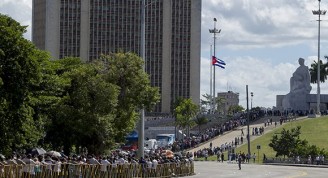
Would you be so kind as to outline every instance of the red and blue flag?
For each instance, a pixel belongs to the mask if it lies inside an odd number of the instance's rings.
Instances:
[[[222,60],[214,56],[212,56],[212,65],[214,65],[222,68],[225,69],[225,67],[226,63]]]

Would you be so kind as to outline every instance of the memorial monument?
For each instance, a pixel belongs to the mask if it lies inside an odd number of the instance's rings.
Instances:
[[[308,67],[304,65],[304,59],[300,57],[298,61],[300,65],[295,71],[290,79],[290,92],[286,95],[285,96],[282,101],[282,106],[284,110],[305,111],[309,111],[310,108],[309,103],[307,100],[307,95],[311,93],[310,92],[312,88],[310,84],[310,75]]]

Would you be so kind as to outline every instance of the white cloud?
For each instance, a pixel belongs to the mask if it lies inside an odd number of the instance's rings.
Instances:
[[[28,33],[24,34],[24,38],[31,39],[31,33],[32,13],[32,0],[2,0],[0,3],[0,13],[8,15],[17,21],[21,23],[21,25],[25,26],[29,26],[27,28],[27,32]]]
[[[291,1],[285,0],[232,0],[228,1],[224,0],[203,0],[202,31],[202,81],[201,88],[202,94],[209,93],[209,62],[207,58],[210,44],[213,44],[213,35],[208,32],[208,28],[213,28],[213,17],[218,18],[217,28],[222,30],[217,41],[219,45],[219,49],[224,52],[219,54],[220,58],[226,61],[227,65],[225,70],[218,69],[216,87],[218,92],[226,91],[232,89],[236,92],[240,92],[240,104],[244,106],[246,105],[245,85],[249,85],[249,91],[254,92],[254,96],[253,101],[255,105],[269,107],[274,106],[276,101],[276,95],[287,94],[289,91],[289,80],[292,74],[298,66],[297,58],[293,57],[299,54],[306,59],[306,65],[310,66],[313,60],[317,60],[317,48],[318,29],[317,16],[312,16],[312,10],[318,9],[318,1],[296,0]],[[321,57],[328,54],[328,31],[324,30],[328,27],[328,23],[322,20],[321,27]],[[326,84],[321,84],[321,93],[327,93],[328,89]],[[328,3],[321,1],[321,9],[328,9]],[[316,84],[312,84],[312,89],[311,93],[316,94]],[[288,56],[293,58],[284,60],[286,57],[281,58],[281,56]],[[322,19],[327,19],[328,17],[322,17]],[[270,54],[266,54],[269,50]],[[296,49],[301,46],[302,48]]]
[[[225,51],[225,55],[221,55],[220,58],[226,61],[227,65],[225,70],[216,67],[216,91],[219,92],[230,90],[240,93],[240,104],[244,106],[246,105],[245,85],[249,85],[249,91],[254,92],[253,105],[260,106],[271,107],[275,105],[275,97],[279,94],[287,94],[289,91],[289,80],[292,74],[298,66],[297,59],[293,58],[284,60],[277,57],[273,53],[281,53],[281,51],[277,52],[274,49],[283,48],[293,49],[301,45],[303,49],[292,51],[282,51],[287,54],[280,54],[280,57],[289,54],[297,54],[305,49],[309,52],[301,54],[306,60],[306,65],[310,66],[313,60],[317,60],[317,36],[318,24],[316,20],[318,16],[313,16],[311,10],[318,9],[318,2],[306,0],[206,0],[202,0],[202,48],[201,71],[201,94],[209,93],[210,77],[209,47],[213,42],[213,36],[209,33],[208,29],[213,28],[213,17],[217,18],[217,28],[222,29],[217,41],[219,51]],[[24,36],[31,40],[32,0],[0,0],[0,13],[9,15],[19,22],[23,25],[28,25],[28,33]],[[323,29],[328,28],[328,22],[322,21],[321,42],[321,50],[322,56],[328,55],[328,31]],[[322,93],[328,92],[328,88],[327,84],[321,84]],[[321,1],[322,9],[328,9],[328,2]],[[312,93],[316,93],[316,85],[312,85]],[[266,54],[269,49],[272,53]],[[325,21],[328,17],[322,17]],[[264,52],[260,52],[262,48]]]
[[[298,44],[305,41],[308,43],[316,39],[317,35],[317,25],[316,21],[317,17],[312,15],[312,9],[317,9],[318,7],[316,2],[311,2],[304,0],[289,1],[287,0],[232,0],[228,1],[222,0],[203,0],[203,26],[202,30],[203,40],[203,46],[208,42],[212,35],[208,33],[208,28],[213,28],[213,19],[215,16],[218,20],[217,26],[222,29],[221,38],[222,43],[232,49],[238,50],[245,45],[249,48],[275,47]],[[324,31],[322,34],[323,39],[327,39],[328,33]],[[328,27],[328,23],[322,23],[322,28]],[[327,3],[321,3],[323,9]],[[264,42],[267,46],[262,46]]]
[[[246,85],[248,85],[249,91],[254,93],[254,99],[253,97],[254,106],[259,106],[270,107],[275,106],[276,95],[288,94],[289,90],[289,80],[298,65],[296,60],[295,63],[283,63],[276,65],[267,60],[254,58],[249,56],[242,57],[233,59],[223,59],[227,64],[226,69],[216,68],[216,92],[224,92],[228,90],[231,90],[240,94],[240,105],[246,107]],[[201,94],[210,93],[210,64],[208,59],[202,58],[201,73]]]

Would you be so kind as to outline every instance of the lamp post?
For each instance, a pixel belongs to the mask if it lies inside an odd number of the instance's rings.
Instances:
[[[216,34],[219,34],[221,32],[221,28],[220,30],[216,28],[216,24],[217,20],[216,18],[213,19],[214,23],[214,27],[213,29],[209,29],[210,34],[211,33],[213,33],[214,37],[212,38],[214,38],[213,49],[213,56],[215,56],[216,42]],[[212,104],[213,114],[215,111],[215,105],[216,107],[215,101],[216,103],[215,98],[216,98],[215,89],[215,66],[212,65],[213,69],[213,93]]]
[[[249,102],[248,95],[248,85],[246,85],[246,94],[247,108],[247,137],[248,151],[248,155],[249,157],[251,153],[250,152],[250,140],[249,125],[249,109],[248,100]]]
[[[319,8],[319,10],[312,10],[313,15],[318,15],[318,21],[317,19],[318,23],[318,59],[317,66],[318,64],[317,73],[317,114],[320,114],[320,29],[321,15],[325,15],[326,14],[326,10],[320,10],[320,4],[321,0],[318,0]]]
[[[254,96],[252,91],[251,93],[251,111],[252,109],[252,104],[253,96]]]

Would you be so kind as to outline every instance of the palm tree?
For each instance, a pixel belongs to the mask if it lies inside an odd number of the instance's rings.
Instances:
[[[324,83],[327,79],[328,73],[327,66],[328,68],[328,63],[323,64],[322,60],[320,60],[320,82]],[[309,69],[311,78],[311,83],[317,83],[317,76],[318,64],[315,60],[314,63],[311,64],[311,68]],[[324,58],[328,60],[328,56],[324,56],[326,57]]]
[[[201,104],[203,107],[203,104],[206,108],[207,107],[211,104],[211,100],[212,96],[208,94],[203,94],[202,97],[203,95],[204,99],[205,100],[201,99]]]
[[[200,130],[202,124],[203,125],[207,123],[208,123],[208,119],[204,116],[197,116],[195,120],[195,122],[198,126],[199,130],[199,134],[200,134]]]
[[[196,115],[198,111],[198,106],[192,102],[193,101],[189,98],[190,99],[182,99],[179,104],[176,107],[174,110],[174,114],[176,118],[176,125],[179,126],[184,129],[187,129],[187,134],[189,138],[189,131],[190,127],[194,125],[194,118]]]
[[[228,112],[228,113],[232,115],[238,112],[240,112],[244,110],[246,110],[240,105],[233,105],[229,107]]]
[[[226,101],[227,100],[223,97],[216,97],[216,100],[217,108],[216,108],[218,112],[223,112],[225,108],[223,108],[224,104]]]

